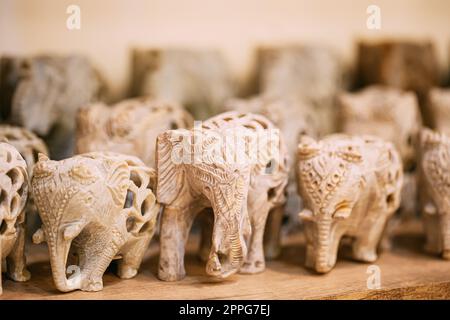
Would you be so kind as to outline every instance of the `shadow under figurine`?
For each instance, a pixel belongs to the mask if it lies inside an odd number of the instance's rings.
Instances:
[[[25,208],[28,192],[28,182],[27,167],[25,161],[19,153],[13,146],[6,143],[0,143],[0,248],[0,295],[2,291],[1,273],[6,272],[9,278],[20,282],[30,280],[30,274],[26,267],[26,262],[24,250],[25,246]]]
[[[155,178],[154,170],[147,167],[138,158],[110,152],[94,152],[76,156],[62,161],[52,161],[40,154],[39,161],[35,166],[31,186],[43,225],[33,236],[34,243],[46,241],[48,246],[53,277],[57,289],[64,292],[80,289],[84,291],[98,291],[103,289],[103,274],[113,259],[120,259],[118,263],[118,274],[120,278],[126,279],[134,277],[137,273],[145,252],[154,232],[159,206],[152,191]],[[66,271],[79,271],[67,280]]]
[[[285,190],[288,178],[287,151],[279,135],[270,135],[279,132],[267,119],[259,115],[234,112],[226,112],[204,122],[201,127],[196,127],[192,130],[171,130],[159,135],[157,141],[157,197],[159,202],[165,205],[162,215],[160,239],[161,246],[158,278],[167,281],[181,280],[185,275],[184,260],[185,246],[193,220],[197,214],[206,208],[212,208],[213,213],[204,228],[201,252],[208,252],[206,273],[221,280],[239,271],[243,273],[256,273],[265,270],[265,262],[263,248],[263,238],[267,218],[270,210],[276,207],[282,207],[285,201]],[[254,155],[250,151],[258,151]],[[236,159],[240,153],[242,158]],[[275,213],[282,214],[282,210]]]
[[[339,244],[343,236],[352,238],[353,259],[373,263],[377,258],[377,248],[388,220],[399,207],[403,176],[401,158],[393,145],[378,138],[369,136],[351,136],[336,134],[329,136],[318,142],[306,136],[301,139],[298,150],[298,174],[299,192],[305,202],[305,209],[299,213],[304,222],[307,247],[306,254],[306,266],[320,273],[327,273],[335,266]]]

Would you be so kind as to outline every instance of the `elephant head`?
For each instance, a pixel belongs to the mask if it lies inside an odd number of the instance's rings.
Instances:
[[[421,159],[420,167],[422,184],[424,188],[421,193],[422,197],[422,209],[425,221],[429,224],[427,232],[428,240],[434,239],[434,249],[431,250],[441,254],[443,258],[450,259],[450,159],[450,141],[447,135],[434,132],[428,129],[423,129],[421,133]]]
[[[305,223],[305,232],[308,242],[308,251],[307,266],[314,268],[317,272],[324,273],[330,271],[335,265],[339,241],[346,229],[354,207],[359,198],[362,186],[361,163],[363,158],[357,148],[339,143],[338,138],[330,145],[324,145],[323,141],[317,142],[307,136],[302,136],[298,149],[298,172],[299,190],[304,202],[304,209],[300,212],[300,216]]]
[[[222,134],[214,130],[179,130],[170,130],[158,136],[157,143],[157,198],[159,202],[170,208],[192,208],[195,201],[200,208],[212,207],[214,214],[214,224],[212,238],[212,243],[206,269],[207,274],[217,277],[224,278],[238,271],[247,254],[246,241],[249,231],[247,208],[247,198],[250,175],[250,165],[246,163],[241,163],[230,161],[225,153],[224,138]]]
[[[90,290],[88,281],[92,281],[93,273],[97,277],[101,277],[109,264],[124,243],[132,236],[137,236],[143,231],[154,227],[157,213],[154,206],[155,198],[149,189],[151,173],[137,158],[111,153],[102,153],[98,152],[80,155],[61,161],[51,161],[41,153],[33,172],[32,189],[43,225],[33,236],[34,243],[46,241],[49,249],[51,266],[56,287],[63,292],[79,289]],[[65,277],[69,252],[78,255],[79,273],[69,278]],[[75,245],[75,249],[70,246]]]

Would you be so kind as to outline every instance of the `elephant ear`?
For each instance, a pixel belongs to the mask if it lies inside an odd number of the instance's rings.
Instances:
[[[420,133],[420,136],[421,148],[424,149],[430,148],[438,145],[445,140],[444,136],[441,134],[432,130],[427,128],[423,128]]]
[[[125,161],[108,161],[107,164],[108,170],[106,182],[107,187],[110,193],[114,203],[118,206],[123,206],[127,195],[127,191],[129,187],[130,181],[130,171],[128,166]]]
[[[314,157],[318,155],[320,152],[321,147],[319,143],[317,142],[312,138],[306,135],[302,135],[299,140],[299,143],[297,153],[299,159],[302,160],[306,160]]]
[[[170,130],[158,135],[156,143],[156,166],[157,176],[156,193],[158,202],[165,204],[171,204],[177,197],[180,192],[183,183],[182,180],[184,172],[182,166],[182,155],[179,151],[183,152],[182,145],[182,138],[190,131],[179,129],[181,130]]]

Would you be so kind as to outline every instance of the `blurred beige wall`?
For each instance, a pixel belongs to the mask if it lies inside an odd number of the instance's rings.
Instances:
[[[145,47],[174,46],[216,48],[223,50],[238,80],[243,82],[251,67],[254,47],[263,44],[304,43],[324,44],[336,48],[348,62],[352,59],[355,39],[366,37],[377,38],[388,36],[393,37],[428,38],[434,41],[443,67],[447,67],[450,36],[450,0],[382,0],[378,1],[352,0],[309,0],[148,0],[0,0],[0,54],[33,54],[47,52],[67,53],[73,51],[86,54],[105,76],[112,91],[114,100],[125,95],[128,83],[130,62],[129,49],[134,46]],[[66,25],[66,7],[72,3],[81,7],[81,30],[67,30]],[[381,30],[370,30],[366,28],[367,8],[371,3],[381,7],[382,23]]]

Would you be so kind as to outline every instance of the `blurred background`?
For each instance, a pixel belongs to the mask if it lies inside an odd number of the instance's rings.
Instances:
[[[244,87],[254,64],[254,48],[261,45],[304,44],[318,44],[333,47],[349,65],[355,55],[355,40],[390,37],[401,38],[426,39],[433,41],[442,71],[448,67],[450,28],[450,0],[381,0],[377,1],[331,0],[229,0],[225,1],[211,0],[76,0],[0,0],[0,54],[31,55],[50,52],[64,54],[76,52],[87,56],[104,77],[109,88],[108,100],[118,100],[126,96],[130,79],[130,49],[136,47],[180,47],[218,49],[222,51],[238,83]],[[66,29],[67,7],[73,3],[81,8],[81,30],[70,30]],[[366,10],[373,3],[381,8],[381,30],[368,30],[366,26],[367,15]]]

